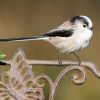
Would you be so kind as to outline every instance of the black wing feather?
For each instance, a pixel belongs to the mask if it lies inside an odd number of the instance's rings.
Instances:
[[[56,37],[56,36],[63,37],[68,37],[72,36],[73,32],[73,30],[72,29],[68,30],[60,30],[57,29],[53,30],[43,35],[43,36]]]

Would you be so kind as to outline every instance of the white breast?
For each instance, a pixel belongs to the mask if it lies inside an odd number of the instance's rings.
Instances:
[[[76,40],[72,37],[71,38],[61,37],[54,37],[48,41],[63,53],[68,52],[72,52],[76,51],[79,47],[79,45]]]

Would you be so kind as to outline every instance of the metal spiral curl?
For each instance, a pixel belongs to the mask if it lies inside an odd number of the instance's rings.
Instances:
[[[80,73],[82,75],[79,75],[79,73],[76,73],[72,74],[72,81],[75,85],[79,85],[83,84],[86,80],[86,76],[87,76],[85,71],[82,67],[78,66],[74,66],[75,69],[71,69],[74,70],[78,70]],[[73,67],[73,66],[72,65],[72,67]]]

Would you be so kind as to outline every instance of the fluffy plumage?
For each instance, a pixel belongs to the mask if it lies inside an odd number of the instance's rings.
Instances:
[[[93,25],[91,19],[89,17],[85,16],[76,16],[74,17],[73,17],[67,21],[65,22],[61,25],[53,29],[45,34],[37,36],[28,37],[16,38],[12,38],[0,39],[1,42],[5,42],[20,41],[35,40],[44,40],[49,42],[50,43],[62,52],[65,53],[66,51],[66,53],[79,51],[80,50],[86,47],[87,47],[88,43],[89,45],[89,40],[90,40],[93,34],[92,29]]]

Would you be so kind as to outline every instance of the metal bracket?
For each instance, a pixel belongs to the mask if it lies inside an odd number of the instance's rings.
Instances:
[[[82,62],[80,67],[77,64],[77,62],[67,61],[63,61],[63,66],[65,66],[63,70],[59,73],[54,82],[53,81],[50,77],[44,74],[43,74],[36,76],[33,73],[31,67],[32,69],[32,65],[43,65],[47,67],[55,67],[59,66],[58,61],[54,60],[53,61],[41,60],[27,60],[24,51],[22,49],[18,49],[18,50],[15,54],[11,60],[9,60],[3,61],[11,66],[9,71],[1,73],[0,78],[0,100],[44,100],[43,84],[39,84],[39,80],[42,79],[47,81],[50,87],[50,91],[49,100],[54,100],[54,97],[56,92],[57,86],[58,86],[60,82],[67,73],[73,70],[76,70],[80,73],[73,73],[72,76],[72,82],[77,85],[81,85],[81,84],[85,83],[86,79],[86,72],[85,70],[86,68],[93,72],[94,75],[98,78],[100,78],[100,73],[96,68],[96,67],[93,63],[89,62]],[[48,66],[48,65],[52,65],[53,66]],[[81,74],[81,78],[80,76]]]

